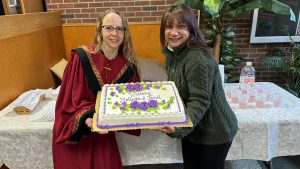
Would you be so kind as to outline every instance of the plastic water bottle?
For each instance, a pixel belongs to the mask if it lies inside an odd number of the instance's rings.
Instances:
[[[241,85],[246,84],[248,86],[253,87],[255,82],[255,70],[253,66],[252,67],[252,62],[246,62],[246,66],[243,67],[241,71],[240,77],[240,81],[239,81]]]

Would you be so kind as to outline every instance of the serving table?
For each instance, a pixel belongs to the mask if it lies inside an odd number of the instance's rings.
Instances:
[[[236,105],[229,102],[233,110],[237,117],[239,129],[234,139],[226,160],[251,159],[269,161],[274,157],[281,156],[300,155],[300,99],[292,95],[280,87],[271,82],[257,82],[256,84],[270,89],[280,95],[282,103],[280,107],[275,108],[271,106],[263,108],[257,108],[253,107],[245,109],[241,109]],[[11,112],[7,114],[8,107],[0,112],[0,167],[3,163],[11,169],[24,169],[29,168],[42,169],[53,168],[52,159],[51,145],[53,121],[34,121],[30,120],[29,115],[13,115]],[[121,133],[117,133],[117,139],[122,159],[124,165],[170,163],[182,163],[181,148],[181,144],[179,139],[173,139],[160,132],[151,130],[143,130],[141,136],[137,137]],[[236,86],[239,84],[226,84],[225,82],[224,87],[232,86]]]

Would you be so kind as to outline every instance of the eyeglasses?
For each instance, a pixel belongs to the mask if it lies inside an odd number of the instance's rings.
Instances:
[[[113,26],[109,25],[103,25],[102,28],[108,32],[110,33],[114,31],[115,29],[117,33],[124,33],[126,30],[126,28],[122,27],[118,27],[114,28]]]

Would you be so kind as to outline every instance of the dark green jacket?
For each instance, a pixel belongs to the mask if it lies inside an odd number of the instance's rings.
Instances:
[[[166,48],[163,49],[163,53],[166,57],[166,67],[168,76],[168,80],[175,82],[185,106],[185,110],[191,119],[193,124],[193,128],[176,128],[176,132],[172,134],[169,134],[170,137],[185,138],[195,143],[209,145],[216,145],[231,142],[233,139],[238,129],[236,117],[226,100],[222,84],[218,66],[214,59],[210,57],[208,53],[201,49],[190,49],[183,45],[181,47],[175,48],[174,47],[173,52]]]

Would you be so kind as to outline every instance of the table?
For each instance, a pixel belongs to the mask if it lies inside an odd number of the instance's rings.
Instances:
[[[268,161],[274,157],[281,156],[296,155],[300,155],[300,99],[292,95],[275,84],[267,82],[258,82],[257,85],[262,85],[282,95],[283,106],[279,108],[266,108],[260,109],[256,108],[248,109],[239,109],[235,104],[230,104],[237,117],[239,125],[239,129],[226,160],[249,159]],[[31,168],[42,169],[53,168],[52,164],[51,145],[51,138],[53,122],[34,122],[28,121],[28,116],[9,116],[1,111],[0,116],[0,164],[5,163],[10,169],[22,169]],[[182,161],[180,140],[171,138],[159,132],[148,130],[143,130],[141,137],[136,137],[121,133],[117,133],[117,139],[122,159],[124,165],[146,164],[169,163],[181,163]],[[239,84],[223,84],[235,86]]]

